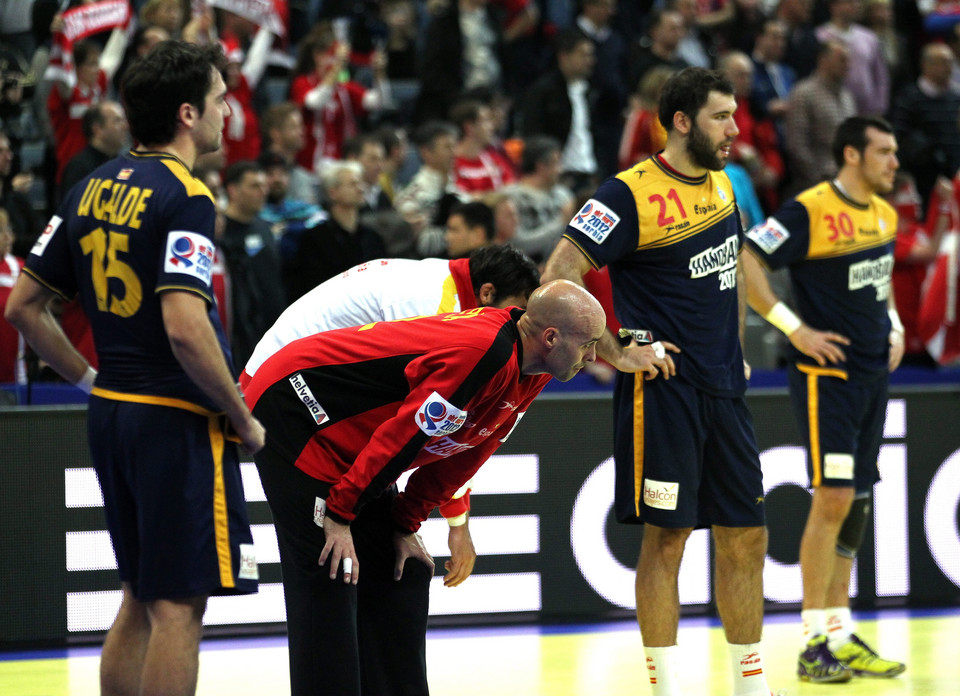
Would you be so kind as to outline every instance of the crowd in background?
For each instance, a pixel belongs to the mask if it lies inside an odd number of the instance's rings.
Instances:
[[[220,208],[215,285],[223,319],[234,346],[236,370],[283,309],[322,281],[363,262],[385,257],[462,257],[481,245],[511,243],[542,265],[573,216],[602,180],[659,151],[666,136],[657,116],[658,92],[669,75],[690,65],[720,69],[735,86],[739,135],[727,172],[734,184],[744,228],[760,223],[787,197],[836,174],[830,147],[836,125],[851,115],[881,115],[892,121],[899,144],[901,173],[891,199],[901,217],[894,274],[897,303],[907,331],[907,362],[931,365],[956,361],[955,301],[960,153],[960,18],[949,3],[926,0],[416,0],[102,0],[98,2],[25,0],[2,4],[0,16],[0,308],[33,244],[68,189],[130,145],[119,89],[126,66],[164,39],[222,43],[227,60],[224,73],[230,110],[221,151],[199,163],[194,173],[209,186]],[[0,383],[25,380],[24,346],[13,329],[0,318]],[[97,358],[82,312],[71,302],[56,308],[68,335],[94,366]],[[603,297],[604,277],[591,288]]]

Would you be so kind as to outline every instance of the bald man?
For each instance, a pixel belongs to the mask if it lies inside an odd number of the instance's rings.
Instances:
[[[606,328],[602,306],[579,285],[562,279],[540,287],[529,298],[527,310],[487,308],[323,332],[289,344],[267,359],[245,387],[247,403],[269,432],[265,448],[254,457],[277,528],[287,613],[292,696],[427,694],[425,646],[429,586],[435,566],[416,531],[434,507],[448,500],[505,441],[551,376],[565,382],[596,357],[596,344]],[[396,479],[408,469],[416,469],[402,494],[397,492]]]

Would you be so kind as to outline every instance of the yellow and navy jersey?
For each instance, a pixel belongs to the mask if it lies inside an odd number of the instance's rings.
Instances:
[[[213,299],[211,280],[215,210],[211,192],[178,158],[164,154],[130,152],[107,163],[72,188],[30,253],[25,271],[49,288],[67,299],[78,294],[91,325],[99,361],[98,389],[129,394],[178,398],[210,409],[214,407],[187,375],[173,355],[161,314],[160,293],[173,290],[196,293],[208,302],[210,319],[229,364],[229,350]]]
[[[887,310],[894,260],[894,245],[897,227],[897,213],[886,201],[874,195],[866,205],[851,200],[832,182],[824,182],[803,192],[786,204],[764,223],[747,232],[747,242],[770,269],[789,268],[794,301],[801,318],[813,328],[838,332],[852,340],[846,351],[847,364],[835,366],[853,377],[874,375],[887,370],[890,323]],[[794,349],[795,359],[809,363],[813,362]]]
[[[730,180],[722,171],[710,171],[696,179],[681,175],[654,155],[604,182],[568,225],[564,236],[576,245],[596,268],[609,266],[616,317],[624,328],[647,333],[651,341],[664,340],[676,343],[683,352],[674,356],[679,376],[706,392],[721,396],[737,396],[746,390],[739,337],[736,267],[744,237]]]

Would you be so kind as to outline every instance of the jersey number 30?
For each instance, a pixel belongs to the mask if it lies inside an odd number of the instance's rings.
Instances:
[[[142,302],[142,284],[133,269],[126,263],[117,259],[117,252],[128,252],[129,235],[112,231],[108,233],[99,227],[80,239],[80,247],[85,255],[91,255],[92,269],[91,276],[99,311],[108,311],[121,317],[129,317],[137,312]],[[111,295],[108,281],[112,278],[119,280],[123,287],[122,297],[117,294]]]

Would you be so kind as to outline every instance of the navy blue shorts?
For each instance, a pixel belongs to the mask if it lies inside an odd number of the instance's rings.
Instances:
[[[626,373],[618,373],[615,393],[615,423],[614,446],[616,466],[615,512],[619,522],[647,523],[666,528],[699,528],[712,526],[751,527],[765,525],[764,493],[760,463],[750,414],[743,399],[711,396],[677,377],[647,381]]]
[[[130,584],[135,597],[142,601],[228,594],[244,594],[257,592],[257,567],[240,474],[237,446],[224,438],[225,416],[205,415],[174,407],[93,397],[89,401],[88,433],[92,456],[103,493],[108,527],[115,551],[121,580]]]
[[[807,449],[807,463],[811,486],[854,487],[858,493],[868,492],[880,478],[877,464],[883,434],[888,396],[888,375],[884,374],[869,383],[849,382],[841,370],[801,364],[789,366],[788,373],[791,399],[800,432]]]

